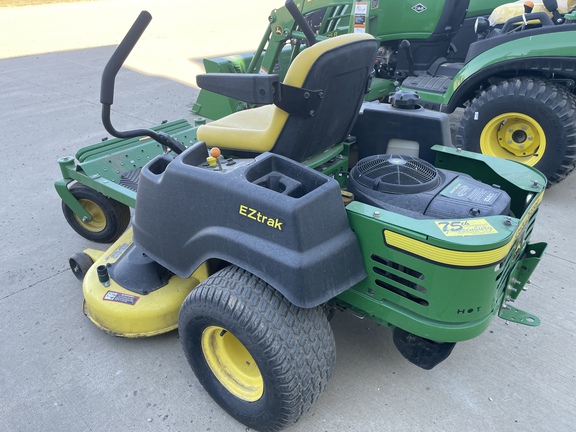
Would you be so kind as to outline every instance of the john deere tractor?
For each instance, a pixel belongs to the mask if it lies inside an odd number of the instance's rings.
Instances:
[[[540,319],[512,306],[545,252],[546,244],[529,242],[546,186],[546,178],[533,167],[450,147],[448,116],[422,108],[415,92],[397,91],[389,104],[363,103],[363,96],[370,91],[379,43],[372,35],[350,33],[318,41],[291,0],[286,6],[307,34],[308,47],[294,58],[282,80],[278,74],[200,74],[198,85],[258,105],[210,123],[193,125],[182,119],[149,129],[118,131],[110,119],[115,75],[152,17],[143,12],[111,58],[102,76],[102,122],[114,139],[95,144],[59,161],[63,176],[56,184],[72,227],[87,237],[101,241],[119,238],[105,253],[91,248],[70,258],[71,269],[83,285],[84,313],[99,328],[115,336],[145,338],[178,328],[181,345],[200,384],[226,412],[249,427],[261,431],[278,431],[298,421],[325,389],[336,362],[335,342],[329,322],[333,314],[344,310],[391,328],[396,349],[412,364],[429,370],[448,358],[457,342],[473,339],[486,329],[494,316],[533,327]],[[126,207],[135,203],[133,227],[122,233]],[[417,143],[436,164],[408,154]],[[391,126],[386,135],[370,136],[383,123]],[[354,127],[361,139],[350,134]]]
[[[547,176],[549,185],[560,182],[573,170],[576,162],[575,80],[576,76],[575,13],[568,13],[576,4],[574,0],[537,0],[524,5],[522,1],[512,3],[459,0],[387,1],[313,0],[298,3],[318,40],[348,33],[369,33],[378,41],[378,52],[374,68],[375,76],[367,100],[385,100],[397,88],[418,92],[423,107],[448,113],[465,107],[457,125],[456,146],[467,150],[518,161],[537,168]],[[254,53],[204,60],[206,71],[214,73],[274,73],[283,77],[293,59],[307,45],[303,32],[286,9],[282,7],[271,12],[264,37]],[[192,110],[212,120],[233,112],[249,108],[251,104],[202,90]],[[480,26],[472,26],[472,17],[482,15],[497,4],[501,5],[486,19],[479,19]]]

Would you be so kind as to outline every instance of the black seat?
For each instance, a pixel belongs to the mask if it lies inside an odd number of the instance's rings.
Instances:
[[[304,112],[295,104],[296,109],[292,110],[283,102],[238,112],[200,127],[197,133],[198,139],[206,142],[209,147],[217,146],[227,153],[260,153],[268,151],[285,156],[300,162],[322,152],[346,139],[358,115],[374,65],[377,47],[376,41],[370,34],[347,34],[319,42],[301,52],[293,61],[282,84],[283,88],[301,97],[308,90],[318,98],[318,102],[314,108]],[[219,92],[217,88],[209,88],[210,91]]]

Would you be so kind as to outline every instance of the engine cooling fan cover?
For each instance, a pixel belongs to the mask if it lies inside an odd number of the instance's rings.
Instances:
[[[437,168],[425,161],[411,156],[389,155],[373,155],[363,159],[350,171],[347,188],[354,196],[357,201],[400,214],[419,219],[443,219],[481,217],[500,214],[508,214],[510,207],[510,198],[503,190],[482,183],[463,173]]]
[[[362,159],[352,170],[350,174],[354,181],[366,188],[376,191],[395,194],[411,194],[424,192],[436,188],[442,181],[439,171],[431,164],[423,160],[410,156],[385,154],[387,155],[378,155]]]

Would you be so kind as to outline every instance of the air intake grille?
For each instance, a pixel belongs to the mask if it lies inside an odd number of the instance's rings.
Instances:
[[[435,188],[442,181],[435,167],[426,161],[408,156],[394,155],[379,155],[362,159],[354,168],[352,174],[357,182],[370,189],[388,193],[421,193]]]

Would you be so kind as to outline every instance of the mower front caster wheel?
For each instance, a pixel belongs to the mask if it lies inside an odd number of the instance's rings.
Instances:
[[[295,423],[310,407],[324,389],[333,370],[335,361],[335,343],[331,328],[321,307],[305,309],[294,306],[276,290],[257,277],[232,265],[209,277],[190,293],[181,308],[179,316],[179,332],[184,351],[197,378],[213,399],[234,418],[253,429],[261,431],[277,431]]]
[[[86,274],[90,268],[93,264],[92,258],[87,254],[83,252],[75,253],[69,260],[69,264],[72,271],[75,276],[79,281],[83,281]]]
[[[75,183],[69,189],[71,193],[90,214],[92,218],[90,221],[83,221],[62,201],[62,209],[65,217],[70,226],[80,235],[88,240],[100,243],[111,243],[118,239],[128,226],[130,222],[130,211],[129,207],[94,190],[80,183]]]

